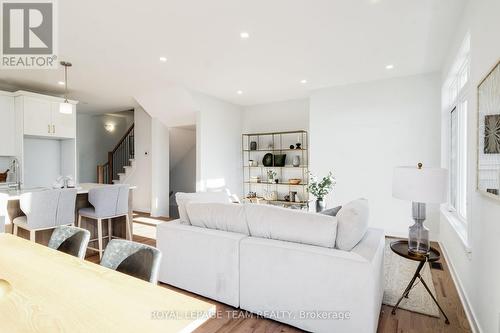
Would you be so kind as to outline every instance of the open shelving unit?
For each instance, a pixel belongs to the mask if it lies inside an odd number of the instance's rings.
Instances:
[[[310,200],[307,190],[309,175],[308,132],[304,130],[295,131],[260,133],[250,133],[242,135],[242,151],[244,200],[248,202],[255,202],[278,205],[300,209],[308,209]],[[284,166],[274,166],[274,155],[273,157],[273,166],[264,166],[263,161],[264,155],[269,153],[276,155],[286,155]],[[268,170],[274,171],[277,175],[278,182],[269,182],[267,175]],[[284,199],[286,195],[290,196],[290,192],[296,192],[297,200],[293,202]],[[300,160],[300,166],[293,166],[293,162],[294,156],[298,156]],[[297,185],[293,185],[289,183],[289,179],[299,179],[302,181]],[[255,161],[258,166],[251,166],[250,160]],[[270,198],[275,191],[276,200],[270,200]],[[255,193],[256,197],[249,197],[251,192]],[[300,143],[300,149],[297,149],[297,143]],[[252,142],[255,142],[256,147],[252,147]],[[289,147],[293,145],[293,150]],[[258,176],[258,181],[254,178]]]

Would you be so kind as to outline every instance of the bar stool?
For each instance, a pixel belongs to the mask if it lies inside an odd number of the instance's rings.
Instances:
[[[88,199],[92,207],[83,208],[79,210],[78,227],[81,227],[81,221],[82,217],[97,221],[97,238],[89,240],[92,242],[98,240],[98,248],[89,247],[87,248],[98,252],[100,260],[102,258],[103,250],[103,238],[108,238],[110,242],[112,238],[112,218],[115,218],[125,216],[126,222],[126,239],[131,240],[132,238],[128,210],[129,185],[119,184],[99,187],[89,190]],[[108,219],[108,236],[103,237],[102,232],[102,219]]]
[[[14,228],[13,233],[17,236],[19,228],[29,231],[30,235],[30,240],[36,242],[36,231],[51,229],[61,225],[73,225],[75,218],[75,206],[77,193],[77,189],[52,189],[22,194],[20,197],[20,207],[25,216],[16,217],[13,221]]]

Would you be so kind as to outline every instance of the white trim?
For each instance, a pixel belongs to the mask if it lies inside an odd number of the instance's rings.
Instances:
[[[441,213],[445,219],[450,225],[457,235],[463,245],[464,249],[467,254],[472,254],[472,249],[469,244],[467,239],[468,231],[468,225],[466,224],[457,216],[444,205],[442,205],[440,209]]]
[[[447,264],[453,281],[457,289],[460,300],[464,308],[464,311],[471,327],[472,332],[477,333],[483,332],[479,324],[479,322],[470,302],[466,291],[460,279],[444,245],[440,240],[439,243],[440,247],[444,258]]]

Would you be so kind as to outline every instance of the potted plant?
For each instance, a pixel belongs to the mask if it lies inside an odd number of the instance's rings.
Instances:
[[[327,176],[323,177],[321,181],[318,181],[318,178],[311,173],[310,174],[309,184],[307,188],[309,193],[310,193],[316,197],[316,212],[322,212],[326,207],[324,200],[327,195],[332,191],[334,186],[336,183],[335,177],[333,177],[332,172],[329,172]]]
[[[274,170],[268,170],[267,173],[268,182],[271,183],[273,183],[274,179],[277,174]]]

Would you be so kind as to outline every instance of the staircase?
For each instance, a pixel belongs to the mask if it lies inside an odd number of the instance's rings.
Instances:
[[[133,123],[112,151],[108,152],[108,160],[106,163],[97,166],[97,183],[102,184],[107,184],[120,183],[124,182],[129,174],[133,173],[135,166],[134,153],[135,155],[134,146],[134,125]]]

